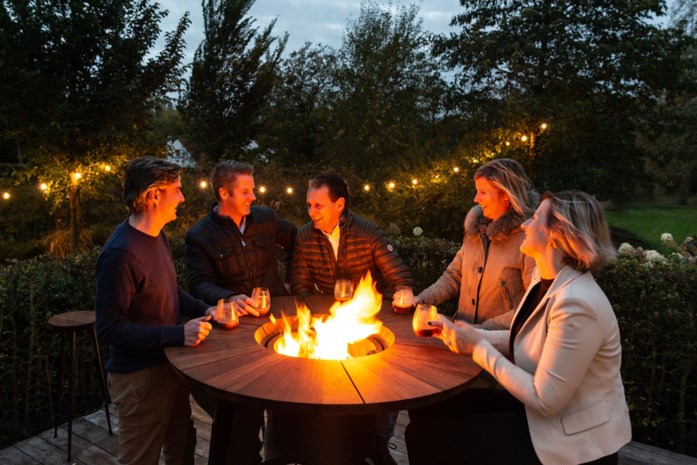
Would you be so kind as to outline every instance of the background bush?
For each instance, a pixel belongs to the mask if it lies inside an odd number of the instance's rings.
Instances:
[[[695,267],[671,262],[651,265],[632,259],[620,259],[595,276],[612,303],[620,325],[623,348],[623,377],[632,420],[634,440],[697,456],[697,330],[695,326],[697,307],[697,271]],[[51,426],[50,405],[54,399],[55,381],[60,364],[60,335],[45,323],[55,313],[92,308],[94,295],[94,266],[97,250],[59,260],[45,256],[8,263],[0,268],[0,401],[3,408],[0,417],[0,447],[20,437],[30,435]],[[412,270],[419,290],[433,283],[443,272],[459,247],[459,243],[421,237],[392,236],[391,242]],[[88,340],[80,342],[81,351],[78,375],[86,392],[99,393],[99,386],[94,373],[93,358]],[[185,287],[185,269],[183,259],[183,240],[173,237],[171,241],[179,283]],[[440,308],[446,312],[453,311],[456,301]]]

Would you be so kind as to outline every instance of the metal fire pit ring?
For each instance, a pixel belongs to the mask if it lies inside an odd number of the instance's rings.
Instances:
[[[355,343],[349,345],[348,352],[352,358],[373,355],[387,349],[394,343],[395,339],[394,333],[383,325],[380,330],[380,332]],[[278,319],[275,324],[270,321],[257,329],[254,335],[256,341],[261,345],[269,350],[278,351],[276,345],[283,336],[284,332],[284,323]],[[287,317],[286,319],[290,324],[290,328],[293,332],[297,332],[297,317]]]

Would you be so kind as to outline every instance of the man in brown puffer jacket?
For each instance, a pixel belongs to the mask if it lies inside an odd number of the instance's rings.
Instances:
[[[307,196],[308,211],[311,221],[299,229],[293,259],[291,281],[291,294],[306,295],[316,293],[333,294],[335,281],[339,279],[350,279],[356,284],[369,271],[377,283],[379,291],[390,296],[397,290],[405,288],[411,289],[414,284],[410,271],[380,229],[373,223],[357,215],[351,213],[348,209],[350,201],[348,186],[342,177],[333,173],[324,173],[310,180]]]
[[[335,282],[339,279],[350,279],[356,284],[369,270],[374,281],[378,282],[377,289],[384,295],[392,296],[397,290],[405,289],[412,293],[414,282],[410,271],[380,229],[373,223],[349,212],[350,195],[347,183],[339,174],[325,173],[310,180],[307,195],[307,207],[311,221],[298,230],[293,258],[290,283],[292,294],[306,295],[316,293],[333,295]],[[397,465],[389,453],[388,442],[393,433],[398,412],[376,415],[376,448],[369,456],[374,465]]]

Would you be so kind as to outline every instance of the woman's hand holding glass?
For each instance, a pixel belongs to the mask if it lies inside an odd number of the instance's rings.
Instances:
[[[480,340],[484,338],[480,331],[473,326],[465,322],[459,320],[451,321],[446,318],[442,318],[438,321],[432,321],[428,324],[436,330],[434,335],[442,340],[445,344],[452,352],[460,354],[471,354],[474,348]]]

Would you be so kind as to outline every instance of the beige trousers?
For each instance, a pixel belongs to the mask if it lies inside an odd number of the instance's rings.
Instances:
[[[119,416],[119,446],[118,463],[122,465],[157,465],[160,457],[160,451],[163,450],[166,465],[183,465],[192,464],[196,438],[189,401],[189,389],[185,381],[175,373],[168,363],[130,373],[108,373],[108,386],[110,395]]]

